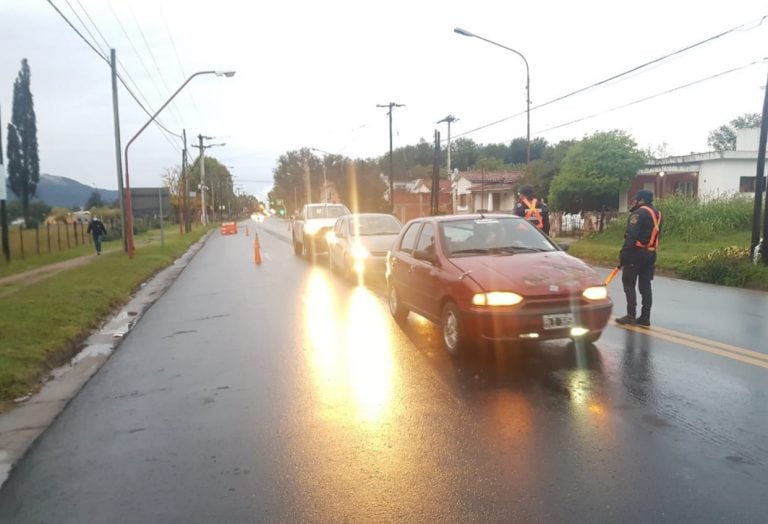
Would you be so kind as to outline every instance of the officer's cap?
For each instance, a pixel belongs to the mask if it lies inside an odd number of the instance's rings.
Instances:
[[[642,200],[648,204],[652,203],[654,196],[652,191],[648,190],[639,190],[636,195],[635,202]]]

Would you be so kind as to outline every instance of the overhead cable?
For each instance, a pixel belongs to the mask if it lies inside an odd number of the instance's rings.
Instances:
[[[745,69],[758,64],[766,63],[768,58],[764,58],[736,68],[731,69],[703,78],[645,97],[612,108],[607,110],[595,113],[561,124],[537,131],[533,134],[539,134],[571,125],[576,123],[635,105],[658,97],[714,79],[732,73]]]
[[[543,103],[531,107],[530,110],[539,109],[597,87],[650,66],[657,63],[723,37],[734,32],[746,30],[752,30],[760,26],[768,17],[768,15],[764,15],[756,22],[747,22],[672,52],[627,70],[623,72],[578,89]],[[458,138],[493,126],[499,124],[516,117],[526,114],[526,110],[514,114],[472,129],[456,135],[452,138]],[[745,30],[744,28],[750,24],[755,24]]]

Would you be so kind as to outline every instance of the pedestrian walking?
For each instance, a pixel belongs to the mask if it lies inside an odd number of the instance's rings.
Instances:
[[[103,223],[99,217],[94,217],[90,222],[86,231],[91,234],[93,239],[97,255],[100,255],[101,251],[101,245],[103,236],[105,236],[107,232],[105,227]]]
[[[550,227],[549,207],[544,203],[543,199],[534,198],[533,186],[529,185],[523,185],[519,191],[519,199],[514,208],[514,213],[519,216],[524,218],[530,222],[545,233],[549,235]]]
[[[624,237],[624,242],[619,255],[620,266],[622,270],[622,281],[627,303],[627,314],[623,317],[617,318],[616,323],[623,325],[631,325],[650,326],[650,318],[652,303],[652,287],[651,282],[654,276],[657,253],[660,238],[662,217],[660,212],[653,205],[653,192],[646,190],[640,190],[631,209]],[[636,317],[637,306],[636,286],[638,287],[642,300],[641,316]]]

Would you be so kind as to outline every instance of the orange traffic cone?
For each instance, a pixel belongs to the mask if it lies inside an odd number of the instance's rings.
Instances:
[[[259,239],[257,234],[255,234],[254,239],[254,263],[258,265],[262,264],[262,260],[260,252],[260,246]]]

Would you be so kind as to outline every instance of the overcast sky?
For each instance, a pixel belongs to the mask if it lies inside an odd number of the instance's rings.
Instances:
[[[647,0],[641,3],[594,0],[521,2],[477,0],[405,1],[284,0],[249,2],[238,0],[51,0],[85,35],[108,53],[107,43],[117,50],[123,76],[153,111],[191,74],[199,70],[236,69],[235,78],[204,76],[194,79],[159,118],[172,132],[213,136],[227,145],[208,152],[230,167],[238,185],[262,198],[267,192],[277,156],[305,145],[353,157],[375,157],[389,150],[386,110],[375,107],[392,101],[407,105],[394,112],[395,147],[431,138],[439,120],[450,113],[461,119],[451,127],[454,136],[518,112],[522,115],[466,136],[480,143],[503,142],[525,135],[525,67],[520,57],[482,41],[453,33],[457,26],[522,52],[530,64],[532,107],[737,26],[742,28],[635,75],[531,112],[531,133],[552,143],[603,130],[624,129],[643,147],[667,144],[670,155],[706,151],[707,132],[746,112],[760,112],[768,68],[768,19],[768,2],[750,0],[722,3],[681,0]],[[108,65],[79,38],[46,0],[0,0],[0,105],[4,129],[10,117],[13,83],[23,58],[30,60],[42,171],[114,190],[116,179],[110,73]],[[180,140],[166,137],[153,124],[130,149],[131,186],[158,186],[166,169],[180,165]],[[122,86],[119,93],[123,146],[148,118]],[[555,129],[551,128],[756,61],[764,62],[646,102]]]

